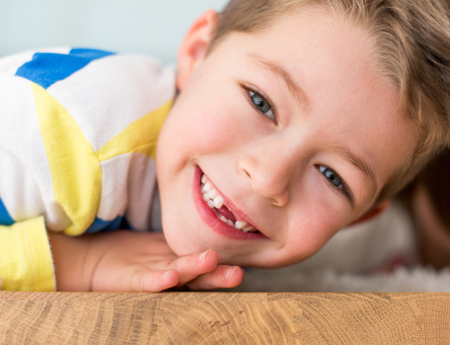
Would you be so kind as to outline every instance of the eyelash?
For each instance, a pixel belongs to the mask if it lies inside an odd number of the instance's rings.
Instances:
[[[246,84],[241,84],[241,85],[248,93],[248,99],[251,105],[259,112],[270,119],[273,122],[277,125],[277,118],[275,108],[271,101],[267,97],[262,95],[262,92],[258,91]],[[254,97],[256,97],[260,99],[271,108],[265,112],[264,112],[256,106],[254,99]],[[270,110],[272,114],[266,114]]]
[[[350,200],[353,205],[354,201],[351,191],[350,190],[350,189],[346,183],[337,172],[332,169],[327,167],[328,166],[321,165],[317,165],[318,170],[322,173],[325,178],[327,178],[328,183],[334,188],[338,189],[341,192]],[[340,186],[337,186],[328,179],[324,172],[330,172],[334,175],[337,180],[339,180]]]

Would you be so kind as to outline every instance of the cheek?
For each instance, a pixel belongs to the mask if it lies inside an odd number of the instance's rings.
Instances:
[[[340,195],[333,195],[334,192],[321,180],[321,175],[317,171],[311,170],[307,177],[307,181],[306,186],[296,195],[295,206],[290,213],[289,231],[287,242],[289,248],[289,252],[294,256],[298,253],[302,255],[302,260],[314,254],[335,234],[345,225],[349,216],[349,208],[339,201]]]
[[[289,260],[293,263],[304,260],[318,252],[339,230],[336,226],[333,216],[325,212],[311,212],[303,222],[299,222],[297,226],[292,229],[292,233],[288,242],[288,251]]]
[[[237,129],[230,117],[223,113],[212,109],[204,114],[199,122],[202,125],[197,128],[193,129],[197,136],[194,140],[194,142],[199,149],[199,154],[210,152],[214,150],[225,150],[232,147],[235,142],[236,144],[237,134]]]
[[[217,150],[229,150],[239,142],[239,138],[242,138],[242,124],[239,118],[235,115],[236,111],[232,106],[225,104],[221,104],[218,102],[209,102],[200,107],[193,105],[183,111],[183,114],[181,115],[182,121],[180,128],[183,132],[182,136],[185,140],[184,144],[187,144],[193,152],[194,155],[202,155]]]
[[[325,208],[316,207],[309,211],[306,223],[304,238],[308,239],[312,245],[319,245],[324,243],[336,233],[340,228],[338,224],[342,222],[338,214]]]

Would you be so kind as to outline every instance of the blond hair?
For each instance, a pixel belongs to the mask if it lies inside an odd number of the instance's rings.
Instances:
[[[265,30],[277,19],[305,8],[324,8],[343,14],[345,18],[352,20],[355,24],[366,29],[375,44],[375,60],[389,80],[400,89],[402,100],[401,105],[406,116],[417,123],[417,143],[414,149],[406,159],[404,166],[388,181],[379,194],[378,201],[393,195],[406,185],[438,151],[449,144],[450,110],[450,23],[447,4],[437,0],[231,0],[220,14],[214,37],[209,48],[211,52],[230,32],[253,32]]]

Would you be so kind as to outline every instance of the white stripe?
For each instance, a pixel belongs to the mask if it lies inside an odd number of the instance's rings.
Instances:
[[[150,227],[150,220],[151,204],[156,183],[156,164],[154,160],[145,155],[138,153],[133,153],[128,176],[128,181],[130,181],[128,189],[128,205],[126,213],[126,218],[129,223],[135,230],[148,231]]]
[[[69,221],[61,207],[55,203],[52,182],[51,174],[39,126],[34,97],[29,81],[22,78],[0,75],[0,126],[1,130],[0,141],[0,149],[2,153],[0,164],[1,177],[0,182],[0,196],[13,219],[18,220],[33,218],[39,215],[45,215],[46,225],[52,230],[63,230],[67,225]]]
[[[10,216],[16,221],[26,220],[44,214],[45,208],[41,194],[33,173],[23,165],[21,161],[9,151],[6,151],[0,148],[0,196]]]
[[[47,89],[64,106],[75,120],[88,140],[93,145],[95,152],[130,124],[150,112],[158,108],[174,97],[175,87],[175,76],[173,68],[163,67],[154,60],[147,57],[131,55],[112,55],[93,61],[67,78],[57,82]]]
[[[156,182],[156,168],[155,161],[147,156],[140,153],[132,153],[118,156],[101,163],[103,175],[102,197],[98,213],[98,217],[103,220],[113,220],[119,215],[125,215],[127,220],[133,229],[145,231],[149,229],[151,205],[153,193]]]
[[[101,200],[97,216],[103,220],[113,220],[119,215],[124,215],[128,199],[127,190],[128,171],[131,155],[127,154],[128,155],[121,155],[100,163],[102,171],[102,189]]]

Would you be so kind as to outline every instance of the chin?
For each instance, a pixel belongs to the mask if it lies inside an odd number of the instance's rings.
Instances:
[[[163,226],[163,232],[167,243],[172,251],[178,256],[185,256],[197,253],[201,253],[212,248],[206,244],[202,244],[192,241],[192,236],[189,236],[189,231],[187,231],[182,234],[178,231],[170,231],[178,227],[176,225],[170,226]]]

